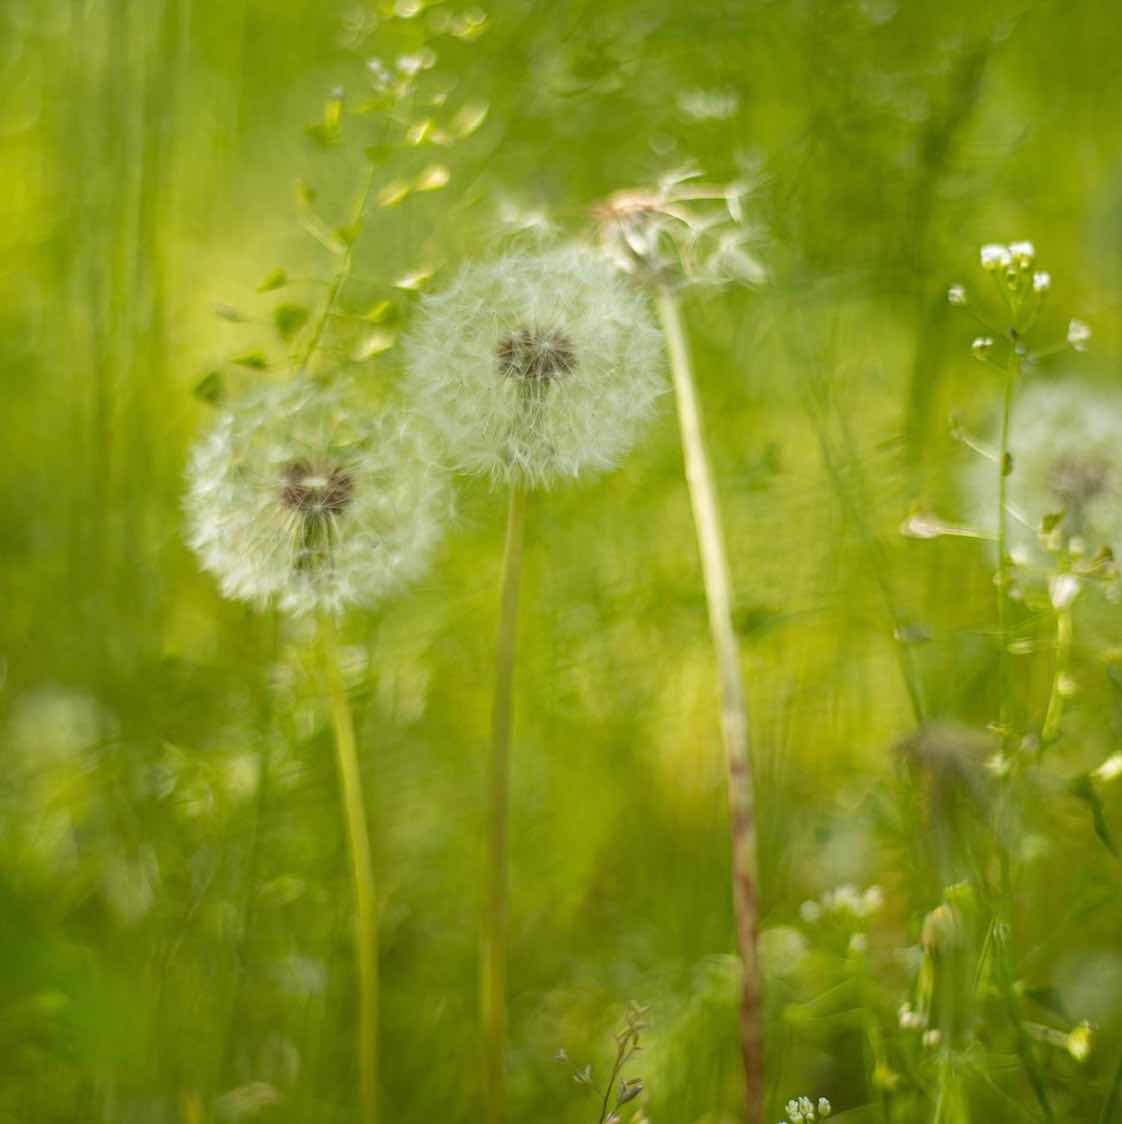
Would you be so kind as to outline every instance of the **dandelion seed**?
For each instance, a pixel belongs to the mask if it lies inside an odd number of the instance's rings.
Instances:
[[[343,387],[325,388],[302,378],[257,389],[226,412],[196,445],[189,465],[186,504],[190,541],[205,569],[219,578],[224,595],[262,605],[273,599],[281,609],[297,613],[376,603],[423,571],[439,538],[449,506],[445,481],[435,469],[420,437],[407,423],[386,413],[372,418]]]
[[[537,254],[512,254],[489,264],[467,266],[446,291],[426,299],[420,322],[405,342],[411,392],[416,407],[431,417],[458,469],[489,475],[495,480],[544,487],[562,478],[607,469],[633,444],[663,389],[661,343],[642,295],[633,291],[604,260],[580,247],[568,246]]]

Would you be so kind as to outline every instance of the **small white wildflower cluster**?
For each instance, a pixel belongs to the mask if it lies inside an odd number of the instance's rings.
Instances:
[[[789,1099],[785,1106],[786,1118],[778,1124],[809,1124],[814,1121],[827,1118],[832,1112],[831,1102],[826,1097],[820,1097],[815,1101],[806,1096]]]
[[[257,388],[225,411],[195,446],[189,465],[186,507],[189,541],[205,568],[217,577],[226,596],[262,605],[272,600],[283,610],[299,614],[376,603],[417,576],[427,565],[449,512],[448,488],[417,430],[401,417],[366,409],[346,383],[328,387],[309,379],[298,378]]]
[[[804,901],[800,907],[800,917],[808,924],[814,924],[826,916],[832,915],[844,918],[863,920],[877,913],[884,905],[884,893],[878,885],[872,885],[862,892],[851,884],[843,884],[825,893],[817,900],[811,899]]]
[[[654,188],[618,192],[595,210],[603,251],[618,267],[647,281],[665,285],[686,282],[717,285],[729,283],[759,285],[766,281],[767,271],[751,250],[760,233],[746,221],[742,200],[748,189],[742,182],[717,187],[697,182],[698,172],[688,169],[667,174]]]
[[[1006,333],[1012,346],[1023,354],[1020,338],[1034,323],[1043,300],[1051,289],[1052,277],[1047,271],[1035,269],[1036,251],[1032,242],[1023,239],[1006,245],[995,243],[983,245],[980,250],[980,263],[983,270],[993,276],[1006,310],[1011,327],[1005,332],[979,335],[972,342],[972,353],[981,361],[988,362],[995,345],[995,336]],[[1073,319],[1069,324],[1066,341],[1074,350],[1085,351],[1091,336],[1091,329],[1084,321]],[[966,307],[971,303],[966,288],[960,284],[954,284],[947,291],[947,302],[957,307]]]
[[[512,484],[547,486],[563,478],[608,469],[633,445],[664,389],[662,344],[643,295],[630,287],[601,256],[576,244],[536,253],[514,252],[488,264],[467,264],[447,289],[426,299],[419,320],[405,342],[409,392],[415,409],[430,419],[457,469]]]

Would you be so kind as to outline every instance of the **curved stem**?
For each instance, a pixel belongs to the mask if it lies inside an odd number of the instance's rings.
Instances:
[[[510,491],[502,581],[500,618],[492,715],[491,757],[488,766],[487,893],[481,955],[480,1002],[488,1124],[503,1124],[505,1113],[506,966],[508,899],[508,864],[507,845],[510,757],[513,705],[513,684],[516,661],[518,609],[526,508],[526,490],[515,483]]]
[[[337,761],[352,867],[355,897],[354,932],[358,988],[358,1011],[356,1044],[360,1081],[362,1124],[377,1124],[377,1073],[378,1053],[377,1030],[378,971],[377,907],[373,867],[353,720],[339,664],[337,631],[333,618],[325,613],[320,616],[321,649],[337,754]]]
[[[747,1124],[760,1124],[763,1105],[763,1034],[762,985],[756,948],[759,923],[757,855],[754,786],[747,717],[737,637],[733,625],[730,580],[715,490],[707,455],[683,321],[675,294],[664,286],[657,293],[658,309],[669,355],[679,419],[686,477],[690,496],[708,606],[709,623],[717,659],[721,697],[720,716],[726,755],[732,850],[733,899],[742,972],[740,1007],[741,1051],[747,1087]]]

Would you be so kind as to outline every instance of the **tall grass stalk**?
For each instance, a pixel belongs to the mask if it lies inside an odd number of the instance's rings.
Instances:
[[[683,320],[677,295],[664,285],[657,292],[657,306],[666,341],[676,399],[687,482],[691,502],[707,600],[710,628],[717,660],[720,689],[720,718],[726,754],[732,849],[733,898],[737,933],[737,945],[742,967],[739,1004],[742,1061],[746,1077],[747,1124],[758,1124],[762,1120],[764,1071],[762,985],[757,952],[759,921],[757,844],[753,771],[738,642],[733,624],[731,586],[717,499],[706,448]]]
[[[502,1124],[505,1118],[506,975],[508,911],[508,824],[510,757],[513,716],[513,688],[517,648],[518,603],[520,590],[527,495],[525,488],[515,482],[510,489],[502,579],[500,617],[492,714],[491,754],[488,765],[487,854],[487,884],[480,967],[480,1005],[488,1124]]]
[[[378,1037],[377,1028],[378,972],[377,906],[372,858],[353,719],[340,667],[337,627],[333,617],[325,611],[319,617],[322,660],[331,715],[352,869],[355,896],[354,935],[358,982],[356,1044],[359,1071],[362,1124],[377,1124]]]

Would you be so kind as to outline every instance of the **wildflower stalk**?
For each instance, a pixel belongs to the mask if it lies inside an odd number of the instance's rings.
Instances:
[[[488,1123],[501,1124],[505,1116],[506,965],[508,902],[508,857],[507,848],[510,757],[513,703],[513,682],[516,663],[518,606],[521,576],[527,493],[523,486],[514,482],[510,489],[501,592],[501,604],[492,715],[491,757],[488,765],[487,888],[481,962],[480,1001]]]
[[[365,215],[375,180],[377,169],[374,163],[370,162],[365,179],[355,206],[353,217],[347,228],[348,232],[339,265],[329,284],[328,290],[321,312],[312,329],[298,367],[299,373],[304,374],[321,341],[323,333],[352,269],[354,248],[365,221]]]
[[[1118,1107],[1122,1099],[1122,1056],[1120,1056],[1103,1109],[1099,1124],[1116,1124]]]
[[[726,753],[732,846],[733,897],[742,974],[739,1008],[742,1058],[747,1083],[747,1124],[757,1124],[762,1119],[763,1069],[762,988],[756,947],[759,924],[757,850],[753,778],[746,705],[742,681],[738,641],[733,626],[730,580],[714,485],[706,451],[688,347],[678,299],[667,286],[658,287],[657,306],[667,346],[678,411],[684,459],[707,600],[710,628],[717,658],[721,697],[720,718]]]
[[[358,1011],[356,1044],[359,1069],[362,1124],[376,1124],[378,1048],[377,1035],[378,963],[377,908],[373,867],[353,719],[339,664],[337,631],[334,618],[324,611],[319,617],[322,658],[333,727],[354,884],[355,901],[354,932],[358,987]]]
[[[1054,672],[1049,702],[1041,734],[1042,745],[1046,744],[1054,739],[1058,733],[1064,710],[1064,685],[1069,672],[1073,634],[1073,621],[1071,608],[1065,607],[1057,610],[1056,627],[1056,652]]]
[[[999,722],[1003,744],[1007,742],[1009,732],[1010,710],[1008,674],[1009,644],[1007,610],[1008,557],[1007,548],[1007,482],[1012,466],[1009,450],[1010,417],[1016,378],[1020,370],[1021,358],[1018,350],[1016,333],[1012,332],[1012,343],[1005,372],[1000,437],[997,465],[999,479],[998,488],[997,562],[996,579],[999,652],[998,661]]]

